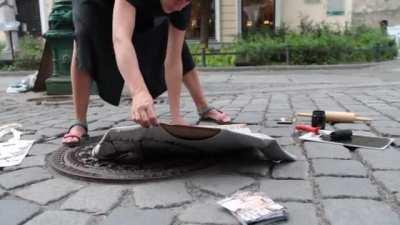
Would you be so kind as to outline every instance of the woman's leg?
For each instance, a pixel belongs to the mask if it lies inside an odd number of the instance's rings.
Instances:
[[[78,64],[76,58],[76,45],[74,44],[73,54],[71,64],[71,81],[72,85],[73,99],[75,111],[75,119],[81,123],[86,124],[86,118],[89,101],[91,82],[92,81],[90,75],[86,72],[79,69]],[[73,126],[68,133],[76,136],[81,137],[86,134],[86,130],[80,126]],[[79,138],[73,137],[67,137],[63,139],[63,143],[77,142]]]
[[[197,108],[199,112],[200,112],[209,107],[208,103],[204,94],[200,81],[199,77],[198,72],[195,68],[183,76],[183,81],[186,87],[190,93]],[[207,117],[209,117],[224,123],[232,121],[230,117],[224,113],[214,109],[215,110],[212,110],[207,113]]]

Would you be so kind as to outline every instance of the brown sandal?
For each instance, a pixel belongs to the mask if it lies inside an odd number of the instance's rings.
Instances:
[[[69,147],[76,147],[84,143],[89,137],[88,133],[88,129],[87,124],[79,122],[77,122],[70,126],[70,127],[67,132],[63,137],[64,140],[62,142],[63,145]],[[70,133],[71,129],[77,126],[80,127],[84,129],[86,133],[81,136],[75,135]],[[76,138],[77,140],[78,141],[65,142],[66,137],[67,138]]]
[[[200,111],[199,112],[199,117],[200,117],[196,124],[198,124],[203,121],[206,121],[213,122],[219,125],[223,125],[232,124],[232,122],[231,120],[226,122],[221,120],[215,119],[208,116],[207,116],[210,111],[215,110],[220,113],[226,115],[227,115],[226,113],[222,112],[222,111],[215,108],[215,107],[210,106],[205,108]]]

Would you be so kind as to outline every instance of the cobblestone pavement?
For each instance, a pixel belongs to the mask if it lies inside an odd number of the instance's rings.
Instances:
[[[297,111],[310,111],[317,108],[328,110],[351,111],[373,118],[372,124],[337,124],[330,129],[350,128],[366,134],[400,137],[400,61],[395,61],[371,68],[353,70],[299,71],[208,72],[202,78],[211,104],[228,112],[239,122],[245,121],[255,123],[251,128],[277,138],[282,147],[298,156],[298,161],[287,164],[274,164],[266,162],[236,162],[217,166],[181,177],[161,181],[130,184],[106,184],[85,182],[64,177],[48,169],[46,157],[60,146],[60,138],[72,121],[73,109],[69,101],[63,101],[55,103],[31,100],[41,94],[6,95],[1,89],[0,100],[0,124],[15,122],[23,124],[26,139],[35,139],[36,143],[28,156],[21,165],[0,171],[0,225],[7,225],[57,225],[137,225],[192,225],[196,224],[219,225],[234,225],[239,224],[231,216],[216,205],[217,200],[238,190],[260,190],[289,208],[290,220],[284,225],[400,225],[400,149],[392,147],[383,151],[360,149],[350,151],[344,147],[312,143],[300,144],[292,140],[290,127],[275,124],[275,119],[291,115]],[[89,111],[89,125],[92,136],[102,134],[111,127],[133,124],[128,121],[129,102],[126,97],[118,108],[108,105],[93,96]],[[198,118],[187,92],[183,97],[183,113],[189,121],[193,122]],[[164,95],[158,100],[157,111],[163,121],[168,118],[168,108]]]

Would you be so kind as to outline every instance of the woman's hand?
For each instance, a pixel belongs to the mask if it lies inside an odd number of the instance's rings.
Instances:
[[[146,91],[142,91],[137,93],[133,96],[132,103],[132,118],[135,122],[140,124],[143,127],[148,128],[151,126],[158,126],[158,123],[155,112],[153,100],[152,96]]]

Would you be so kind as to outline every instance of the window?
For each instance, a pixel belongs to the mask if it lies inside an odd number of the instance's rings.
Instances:
[[[275,0],[242,0],[242,32],[245,33],[253,30],[257,31],[258,30],[273,29],[275,20]]]
[[[344,15],[345,13],[345,0],[328,0],[327,9],[327,15],[332,16]]]
[[[186,32],[186,37],[189,39],[200,39],[201,19],[201,7],[200,3],[205,0],[192,0],[192,5],[191,20]],[[209,27],[209,38],[211,39],[215,39],[215,0],[211,0],[211,7],[210,18],[208,23]]]

